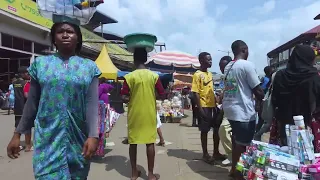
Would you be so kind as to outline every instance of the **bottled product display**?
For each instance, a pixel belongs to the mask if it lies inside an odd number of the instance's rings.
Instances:
[[[246,180],[320,180],[320,155],[315,153],[314,152],[313,140],[314,138],[310,129],[305,126],[303,116],[295,116],[294,119],[295,125],[286,125],[286,131],[288,146],[282,147],[258,141],[252,141],[251,145],[247,147],[246,152],[242,154],[237,165],[237,170],[241,172]]]

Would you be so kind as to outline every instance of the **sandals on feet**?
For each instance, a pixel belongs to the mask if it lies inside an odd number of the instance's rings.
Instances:
[[[226,155],[220,154],[216,154],[214,155],[213,156],[213,157],[215,160],[222,161],[226,160],[228,157]]]
[[[29,150],[29,148],[25,148],[25,152],[30,152],[34,150],[33,146],[31,146]]]
[[[214,159],[212,157],[208,156],[204,157],[201,159],[206,163],[212,165],[214,165]]]

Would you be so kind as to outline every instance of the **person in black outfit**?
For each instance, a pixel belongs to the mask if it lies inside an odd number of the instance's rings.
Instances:
[[[275,110],[275,117],[277,124],[277,134],[280,136],[275,139],[275,137],[271,137],[270,141],[280,144],[282,147],[287,145],[285,129],[286,124],[294,124],[293,116],[302,115],[304,116],[305,125],[310,127],[313,118],[312,115],[316,110],[320,108],[320,77],[317,70],[314,66],[315,62],[315,54],[313,50],[310,46],[304,45],[297,45],[294,49],[289,59],[286,69],[281,70],[276,73],[274,78],[272,95],[271,99]]]
[[[109,103],[110,105],[117,113],[122,114],[124,113],[123,100],[122,101],[120,93],[121,87],[122,87],[120,82],[113,82],[112,85],[114,87],[111,92],[110,90]]]
[[[15,129],[18,126],[23,113],[24,106],[26,102],[27,98],[24,92],[24,90],[25,86],[30,79],[30,77],[28,73],[27,67],[20,67],[18,70],[19,74],[19,78],[15,81],[13,82],[14,92],[15,92],[14,95],[15,100],[14,105],[15,125]],[[27,152],[32,150],[31,137],[31,129],[24,133],[25,135],[25,146],[26,144],[25,151]]]

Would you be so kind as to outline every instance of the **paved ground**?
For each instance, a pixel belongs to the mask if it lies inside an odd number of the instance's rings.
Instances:
[[[191,119],[187,118],[182,121],[182,124],[163,124],[162,129],[166,141],[173,143],[164,147],[156,147],[156,158],[155,173],[160,174],[160,179],[169,180],[203,180],[207,179],[220,180],[227,180],[228,169],[217,166],[211,166],[206,164],[199,160],[201,157],[201,147],[197,128],[189,127]],[[126,134],[126,117],[121,117],[113,130],[110,138],[108,142],[112,142],[116,145],[111,146],[106,149],[107,154],[104,158],[95,160],[92,164],[90,173],[89,180],[97,180],[102,178],[122,180],[129,179],[131,173],[130,164],[128,157],[128,146],[121,143],[121,142]],[[18,179],[31,180],[33,179],[31,159],[32,157],[32,153],[22,153],[19,159],[15,160],[11,160],[6,157],[6,146],[10,139],[13,133],[14,117],[6,115],[0,111],[0,130],[1,134],[0,139],[0,178],[5,180],[10,179],[14,180]],[[138,146],[138,162],[139,166],[142,171],[142,179],[146,179],[147,163],[144,146]],[[212,134],[210,134],[210,138],[208,147],[212,153],[212,146],[213,148]]]

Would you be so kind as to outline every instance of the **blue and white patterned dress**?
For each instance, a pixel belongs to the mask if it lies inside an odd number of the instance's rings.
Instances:
[[[37,58],[30,66],[29,71],[32,78],[38,82],[41,88],[41,94],[37,113],[35,121],[34,134],[34,148],[33,167],[36,180],[82,180],[87,178],[90,166],[89,162],[83,158],[82,153],[84,143],[88,137],[88,129],[86,123],[86,98],[89,87],[93,79],[101,74],[95,63],[93,61],[76,56],[71,57],[68,61],[67,67],[58,55],[51,55]]]

